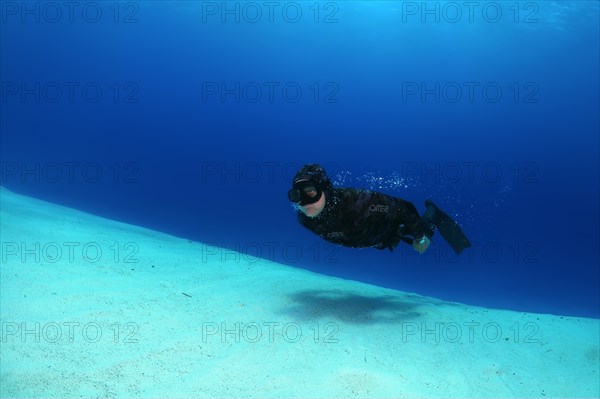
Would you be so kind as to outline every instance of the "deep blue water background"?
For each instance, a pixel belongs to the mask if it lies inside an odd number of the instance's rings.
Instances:
[[[232,249],[317,272],[476,305],[549,313],[600,317],[599,233],[599,34],[597,1],[518,3],[518,16],[512,2],[494,2],[503,14],[497,23],[476,8],[471,22],[465,8],[460,19],[446,3],[439,3],[439,23],[432,14],[423,14],[420,2],[322,2],[315,5],[311,2],[276,2],[272,19],[262,2],[238,2],[240,13],[222,15],[222,2],[100,2],[85,11],[75,8],[72,20],[64,7],[61,17],[42,3],[26,2],[31,12],[22,14],[23,3],[3,1],[0,43],[2,185],[13,191],[225,248],[219,253],[204,251],[198,262],[226,259],[239,262],[241,274],[249,257],[234,257]],[[373,188],[411,201],[423,212],[423,199],[430,197],[457,219],[476,246],[457,259],[442,239],[437,239],[424,257],[404,245],[392,253],[370,249],[357,250],[330,246],[300,227],[285,195],[296,168],[312,161],[323,164],[338,185]],[[432,93],[421,98],[421,83],[431,90],[439,83],[439,101]],[[290,22],[298,8],[303,12],[297,23]],[[209,90],[233,89],[223,97]],[[101,88],[101,98],[92,102],[96,87]],[[490,100],[499,86],[502,96],[496,101]],[[264,14],[254,23],[256,5]],[[406,95],[407,88],[417,88],[417,95]],[[454,101],[457,87],[462,88],[462,97]],[[93,24],[96,7],[103,13]],[[303,97],[293,101],[298,86]],[[262,88],[262,96],[255,99],[256,87]],[[68,87],[76,87],[71,102]],[[476,87],[470,100],[468,85]]]

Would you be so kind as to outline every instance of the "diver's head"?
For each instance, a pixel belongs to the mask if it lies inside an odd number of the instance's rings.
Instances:
[[[306,164],[298,171],[293,180],[293,186],[288,192],[288,197],[290,201],[294,203],[301,212],[310,217],[315,217],[319,215],[325,206],[326,197],[325,193],[333,189],[332,184],[321,166],[317,164]]]

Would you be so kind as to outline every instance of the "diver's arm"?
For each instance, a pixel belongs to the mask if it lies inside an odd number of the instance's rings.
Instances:
[[[412,245],[413,249],[421,254],[425,253],[431,242],[430,238],[432,237],[434,232],[433,227],[422,218],[418,213],[415,206],[409,202],[398,198],[394,198],[397,205],[397,217],[400,222],[401,228],[400,234],[404,237],[403,240]],[[413,237],[412,244],[410,240],[406,240],[406,235],[409,235]]]
[[[433,229],[421,217],[412,203],[383,193],[369,190],[362,190],[350,189],[345,192],[352,199],[347,203],[351,204],[354,226],[360,228],[361,234],[371,237],[379,237],[384,243],[383,247],[393,247],[401,240],[413,245],[417,251],[422,252],[428,245],[428,240],[422,240],[423,237],[432,237]]]
[[[403,230],[403,234],[412,236],[415,239],[420,239],[424,236],[430,238],[433,234],[433,227],[428,224],[419,214],[415,206],[410,202],[392,196],[396,209],[396,218],[400,225],[404,225]]]

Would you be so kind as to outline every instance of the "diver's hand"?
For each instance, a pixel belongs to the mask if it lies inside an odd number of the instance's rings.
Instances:
[[[421,254],[423,254],[425,251],[429,246],[431,242],[429,238],[425,235],[422,238],[413,240],[413,244],[412,245],[415,250]]]

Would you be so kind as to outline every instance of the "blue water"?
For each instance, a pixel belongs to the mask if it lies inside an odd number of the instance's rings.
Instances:
[[[599,2],[483,2],[471,11],[459,2],[273,2],[271,7],[262,2],[82,2],[72,10],[60,3],[1,1],[1,184],[13,191],[224,248],[216,252],[204,246],[196,267],[207,261],[233,261],[243,265],[255,255],[311,271],[481,306],[558,314],[600,317],[599,228]],[[475,246],[457,258],[438,234],[426,255],[420,256],[405,244],[393,252],[334,247],[300,227],[286,195],[292,177],[301,164],[322,163],[337,185],[371,188],[412,201],[422,213],[424,199],[431,198],[458,220]]]

